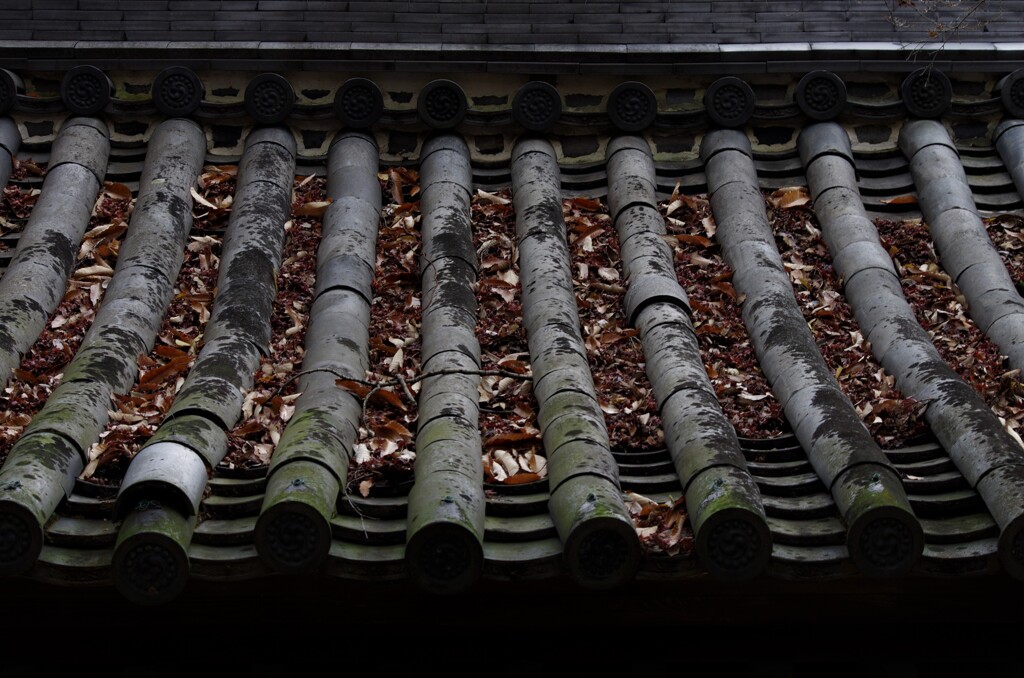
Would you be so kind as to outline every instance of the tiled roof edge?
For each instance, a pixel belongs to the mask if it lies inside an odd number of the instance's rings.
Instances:
[[[424,69],[424,61],[458,69],[494,70],[506,72],[592,72],[642,64],[647,72],[677,71],[693,64],[734,64],[752,70],[804,70],[807,62],[821,63],[824,58],[832,70],[859,70],[863,62],[896,71],[915,71],[924,61],[942,69],[954,61],[970,61],[974,70],[1002,70],[1024,64],[1024,42],[957,42],[935,43],[892,42],[803,42],[768,44],[672,44],[650,45],[604,44],[586,45],[578,44],[488,45],[432,43],[201,41],[72,41],[0,40],[0,67],[13,68],[60,67],[65,60],[79,62],[85,59],[105,67],[135,68],[150,65],[153,59],[188,62],[195,68],[226,68],[255,71],[262,68],[321,69],[327,64],[385,70]],[[231,59],[225,59],[226,49],[230,50]]]

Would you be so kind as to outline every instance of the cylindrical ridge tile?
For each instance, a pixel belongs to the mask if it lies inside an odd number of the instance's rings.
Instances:
[[[108,161],[109,143],[105,128],[102,132],[90,126],[64,124],[54,143],[47,173],[40,196],[21,234],[11,261],[0,282],[0,383],[5,384],[25,353],[42,331],[47,320],[61,300],[74,265],[76,253],[86,230]],[[10,177],[10,162],[0,163]]]
[[[516,232],[520,248],[522,299],[536,394],[540,407],[538,418],[553,423],[541,426],[546,451],[577,439],[590,439],[594,455],[611,455],[592,377],[588,367],[573,291],[565,224],[563,220],[559,173],[552,147],[546,141],[534,139],[517,142],[512,159],[513,202],[516,212]],[[609,589],[632,579],[641,561],[640,545],[619,490],[618,481],[589,473],[572,476],[568,469],[564,475],[571,476],[554,490],[548,507],[564,548],[564,561],[571,576],[583,586]],[[548,410],[551,406],[550,398],[565,388],[545,389],[542,384],[563,369],[565,362],[578,363],[581,369],[571,369],[575,389],[591,396],[590,412],[573,410],[562,416],[551,417]]]
[[[482,574],[485,503],[483,488],[482,448],[478,428],[477,375],[459,380],[431,379],[421,382],[415,482],[409,494],[406,563],[411,579],[430,592],[452,593],[467,589]],[[472,238],[470,203],[472,184],[469,151],[461,137],[443,134],[426,142],[420,171],[423,250],[421,262],[423,300],[422,327],[422,365],[427,372],[438,369],[441,362],[434,357],[447,356],[445,362],[467,372],[479,368],[480,350],[475,331],[477,312],[473,288],[476,278],[477,260]],[[465,423],[466,435],[446,435],[440,432]],[[463,386],[451,393],[446,387]]]
[[[55,392],[30,424],[40,431],[50,431],[77,447],[79,459],[63,463],[64,472],[45,474],[48,490],[27,500],[16,491],[34,475],[30,464],[19,464],[18,460],[45,458],[48,452],[32,449],[32,436],[25,436],[15,445],[0,474],[9,479],[0,489],[0,522],[6,512],[22,516],[30,510],[43,525],[52,515],[61,497],[71,490],[66,478],[74,467],[84,464],[84,456],[107,422],[106,404],[112,394],[125,392],[137,378],[137,357],[153,344],[158,324],[123,305],[126,300],[139,300],[147,315],[163,315],[169,300],[171,282],[177,275],[191,222],[191,197],[189,191],[199,173],[205,154],[205,137],[199,125],[181,120],[170,120],[160,124],[151,138],[141,179],[138,202],[146,202],[148,208],[134,210],[110,287],[118,292],[106,295],[77,353],[65,371],[60,396]],[[177,256],[164,256],[140,246],[149,238],[168,243]],[[150,274],[129,286],[119,281],[126,276],[133,276],[144,267]],[[74,125],[68,128],[91,128],[95,125]],[[63,482],[63,493],[52,491]],[[135,254],[126,256],[124,247]]]
[[[750,578],[764,571],[771,552],[771,540],[759,491],[748,471],[734,429],[722,412],[706,371],[689,314],[688,300],[677,280],[671,253],[659,236],[665,230],[651,187],[656,181],[650,150],[641,138],[620,138],[608,154],[609,204],[616,219],[628,287],[624,304],[631,322],[640,330],[648,374],[663,423],[665,439],[684,492],[701,563],[715,576],[726,578]],[[631,256],[631,252],[644,237],[655,238],[661,247],[642,248],[650,254]]]
[[[974,278],[968,279],[961,289],[966,299],[969,314],[985,333],[993,322],[1003,316],[1018,315],[1024,318],[1024,304],[1015,304],[1010,308],[1004,308],[999,299],[1017,299],[1017,290],[978,213],[966,174],[952,139],[942,123],[932,120],[918,120],[904,125],[900,133],[899,145],[910,164],[910,168],[919,196],[919,204],[939,255],[941,265],[959,285],[963,273],[971,267],[982,267],[987,271],[984,284],[974,285]],[[990,337],[1010,359],[1011,367],[1024,369],[1024,351],[1015,350],[1015,345],[1023,338],[1004,335]],[[996,144],[1007,163],[1015,158],[1013,138],[1004,133]],[[1001,298],[990,293],[999,289],[1004,293]]]
[[[844,259],[845,294],[876,358],[894,378],[903,395],[929,404],[924,414],[926,422],[969,484],[977,489],[1002,528],[1020,524],[1006,507],[1020,504],[1019,496],[1024,489],[1014,470],[1024,461],[1024,455],[977,393],[942,360],[925,330],[919,325],[894,273],[872,265],[877,256],[886,256],[875,229],[867,215],[852,181],[843,197],[842,218],[818,215],[824,238],[833,254],[838,247],[854,238],[863,246],[874,245],[875,255]],[[883,516],[887,508],[867,505],[882,521],[877,529],[866,528],[851,536],[864,543],[861,554],[874,554],[877,566],[884,569],[898,550],[916,548],[918,532],[912,529],[905,530]],[[850,491],[866,489],[883,498],[896,481],[888,468],[866,464],[853,469],[840,480],[846,502]],[[914,124],[904,142],[904,149],[936,149],[953,155],[947,136],[923,133],[937,131],[932,123]],[[815,138],[827,145],[850,148],[846,130],[833,123],[817,124]],[[819,160],[808,164],[806,170],[811,191],[817,202],[820,191],[835,194],[821,177]],[[1006,563],[1015,561],[1005,546],[1017,537],[1010,535],[1000,541],[1001,557]],[[805,163],[818,146],[805,142],[801,147]],[[897,513],[893,515],[899,524],[903,514]]]
[[[261,561],[275,571],[298,572],[318,569],[326,561],[331,543],[330,523],[347,474],[349,456],[357,434],[361,412],[361,401],[348,391],[336,385],[336,375],[315,370],[328,370],[361,379],[369,359],[368,317],[371,292],[362,276],[343,273],[355,269],[337,266],[336,262],[352,256],[365,263],[372,275],[382,199],[377,174],[379,155],[371,136],[351,132],[335,138],[328,157],[328,195],[333,201],[324,215],[322,236],[317,255],[317,289],[306,337],[303,369],[308,372],[299,385],[302,392],[271,460],[267,489],[253,536]],[[324,272],[344,271],[326,285],[319,280]],[[353,320],[339,325],[340,318]]]
[[[908,532],[921,531],[900,485],[880,497],[867,487],[845,485],[841,480],[850,476],[851,470],[866,464],[888,467],[887,459],[871,437],[823,360],[797,303],[792,286],[777,249],[758,186],[746,136],[732,131],[713,131],[706,136],[700,154],[705,161],[712,206],[718,226],[716,234],[728,264],[742,275],[734,276],[733,285],[745,299],[741,312],[760,364],[813,467],[839,505],[843,518],[851,529],[866,509],[884,506],[893,509],[883,517],[901,522]],[[863,544],[847,537],[852,560],[872,575],[898,574],[912,567],[924,546],[902,552],[900,563],[880,562],[873,567],[872,554],[861,551]],[[715,148],[725,145],[734,149],[711,153]]]

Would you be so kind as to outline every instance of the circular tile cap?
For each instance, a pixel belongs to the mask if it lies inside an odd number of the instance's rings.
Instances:
[[[1004,78],[1000,83],[1000,96],[1005,110],[1011,115],[1017,118],[1024,118],[1024,69],[1017,69]]]
[[[725,580],[747,580],[762,574],[768,566],[772,548],[771,534],[764,519],[744,509],[735,508],[721,510],[710,516],[696,537],[696,552],[703,566],[715,577]]]
[[[108,77],[99,69],[93,66],[85,65],[73,68],[65,74],[61,86],[61,97],[65,105],[74,115],[94,115],[104,110],[111,101],[113,86]]]
[[[330,526],[316,509],[300,501],[286,501],[273,505],[260,515],[254,533],[254,543],[261,560],[273,571],[289,573],[301,573],[314,571],[321,567],[328,556],[331,540]]]
[[[833,119],[843,111],[847,102],[847,92],[844,81],[836,74],[828,71],[820,70],[808,73],[801,78],[796,89],[796,102],[801,111],[810,118],[817,121],[824,121]]]
[[[468,109],[467,99],[465,93],[457,83],[447,80],[434,80],[426,85],[419,95],[417,107],[420,118],[429,126],[435,129],[452,129],[462,122]]]
[[[24,88],[23,83],[20,77],[8,70],[4,69],[0,69],[0,115],[6,114],[13,110],[17,102],[18,95],[24,93]]]
[[[378,121],[384,110],[384,104],[383,95],[379,87],[373,81],[363,78],[351,78],[342,85],[337,92],[334,101],[334,110],[336,115],[347,128],[363,129],[369,127]]]
[[[935,118],[940,116],[948,110],[951,104],[952,91],[949,79],[944,73],[932,68],[922,68],[908,75],[901,85],[901,96],[908,111],[914,116],[920,118]]]
[[[187,555],[179,545],[165,535],[149,533],[133,536],[118,546],[115,551],[112,563],[112,577],[116,589],[130,601],[139,604],[158,604],[167,602],[178,596],[185,588],[189,574],[189,563]]]
[[[537,132],[550,130],[558,121],[562,111],[562,103],[561,98],[556,88],[550,84],[542,81],[532,81],[522,86],[515,95],[512,106],[512,115],[515,122],[526,130]]]
[[[282,76],[274,73],[264,73],[252,79],[246,89],[244,98],[246,112],[259,124],[275,124],[284,121],[290,113],[295,100],[294,92],[288,80]]]
[[[633,579],[641,563],[642,551],[634,529],[621,520],[610,517],[592,518],[572,531],[564,545],[563,558],[570,576],[578,583],[587,588],[607,590],[623,585]]]
[[[919,523],[913,515],[899,508],[888,506],[881,506],[868,511],[858,518],[848,529],[847,544],[851,559],[861,572],[871,577],[890,577],[908,575],[923,550],[923,532]]]
[[[174,66],[165,69],[158,74],[154,81],[152,92],[154,104],[161,113],[169,117],[181,117],[190,115],[198,109],[204,97],[204,87],[198,76],[189,68]]]
[[[716,80],[708,89],[705,94],[705,102],[707,113],[714,123],[722,127],[731,128],[740,127],[749,122],[754,110],[755,98],[752,88],[744,81],[736,77],[728,76]]]
[[[626,132],[639,132],[650,126],[654,121],[657,114],[657,100],[652,90],[645,83],[631,81],[619,84],[608,97],[607,112],[613,125],[620,130]]]
[[[458,593],[469,589],[480,577],[483,567],[483,550],[479,542],[469,530],[459,525],[450,523],[438,523],[421,528],[409,541],[406,550],[406,562],[411,579],[428,592],[442,594]]]
[[[28,509],[14,502],[1,502],[0,507],[0,576],[22,575],[31,568],[41,553],[43,538],[43,533],[36,519]]]

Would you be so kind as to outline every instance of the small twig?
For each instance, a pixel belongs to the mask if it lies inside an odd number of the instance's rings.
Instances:
[[[396,375],[396,379],[401,385],[406,396],[411,402],[416,403],[416,398],[411,391],[406,380],[400,375]]]
[[[478,408],[479,412],[488,414],[503,415],[513,414],[516,413],[512,410],[493,408],[489,408],[481,406]]]
[[[362,513],[352,500],[350,493],[349,493],[346,487],[343,493],[347,502],[358,517],[360,521],[361,528],[365,537],[368,538],[368,532],[365,523],[365,519],[366,515]]]

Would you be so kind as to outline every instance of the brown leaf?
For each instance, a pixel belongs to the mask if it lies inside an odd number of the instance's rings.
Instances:
[[[726,329],[720,326],[706,323],[697,327],[695,331],[697,335],[703,335],[708,334],[721,335],[725,334]]]
[[[604,233],[605,229],[602,225],[594,225],[583,229],[579,233],[574,242],[579,242],[582,244],[585,239],[590,238],[592,240]]]
[[[237,165],[213,166],[211,165],[204,168],[204,172],[199,179],[199,183],[204,189],[214,185],[220,184],[236,176],[237,174]]]
[[[317,218],[321,218],[331,204],[331,200],[315,201],[308,202],[299,206],[293,210],[293,214],[297,216],[301,216]]]
[[[598,211],[602,209],[601,201],[582,197],[578,197],[571,200],[573,206],[579,209],[589,211]]]
[[[242,437],[256,433],[261,433],[264,429],[263,425],[255,419],[250,419],[243,424],[232,431],[232,434],[237,436]]]
[[[116,238],[127,230],[127,226],[122,223],[111,223],[101,225],[88,231],[83,237],[85,241],[92,241],[102,239],[109,239]]]
[[[509,359],[504,359],[498,363],[503,369],[525,375],[529,374],[530,364],[519,360]]]
[[[42,378],[37,376],[33,373],[16,367],[13,371],[14,376],[18,379],[23,381],[31,385],[36,385],[41,382]]]
[[[361,495],[365,498],[369,496],[370,491],[374,484],[372,479],[367,479],[359,482],[359,491]]]
[[[912,195],[901,195],[903,196],[898,196],[888,199],[884,199],[880,201],[883,204],[916,204],[918,201],[916,196]]]
[[[729,297],[734,301],[738,300],[737,299],[737,295],[734,288],[730,283],[726,282],[717,282],[712,286],[716,289],[720,291]]]
[[[799,186],[797,187],[786,187],[778,189],[771,194],[768,199],[771,205],[778,208],[791,208],[808,204],[811,200],[806,187]]]
[[[413,439],[413,433],[400,423],[396,421],[388,421],[387,423],[374,427],[374,435],[389,440],[399,441],[403,440],[407,442]]]
[[[392,201],[397,204],[403,203],[403,182],[401,174],[396,167],[389,170],[389,177],[391,185],[391,189]]]
[[[16,158],[13,158],[13,163],[15,168],[24,168],[28,174],[35,176],[43,176],[44,172],[42,168],[31,159],[25,160],[20,160]]]
[[[132,193],[130,188],[122,183],[113,182],[104,182],[103,193],[108,197],[115,200],[130,200],[132,197]]]
[[[712,241],[708,238],[698,235],[678,234],[674,236],[678,241],[693,245],[697,245],[703,247],[708,247],[712,245]]]
[[[349,391],[360,398],[364,398],[371,392],[371,387],[365,385],[354,381],[343,379],[337,379],[335,382],[337,386]]]
[[[403,412],[407,410],[406,406],[399,395],[391,391],[383,389],[378,389],[370,398],[370,402],[379,405],[388,405]]]
[[[191,359],[187,354],[185,356],[173,359],[164,365],[144,373],[140,379],[140,386],[144,389],[162,383],[170,378],[175,377],[182,371],[186,369]]]
[[[519,473],[515,475],[507,477],[503,482],[503,484],[511,485],[522,484],[541,480],[541,476],[536,473],[524,472],[526,473]]]
[[[523,447],[527,447],[538,444],[541,440],[539,433],[519,432],[506,433],[498,434],[486,439],[483,443],[484,448],[506,447],[510,448]]]
[[[608,345],[613,344],[624,339],[634,337],[638,335],[639,331],[635,329],[631,329],[618,332],[606,332],[601,334],[599,340],[602,345]]]

